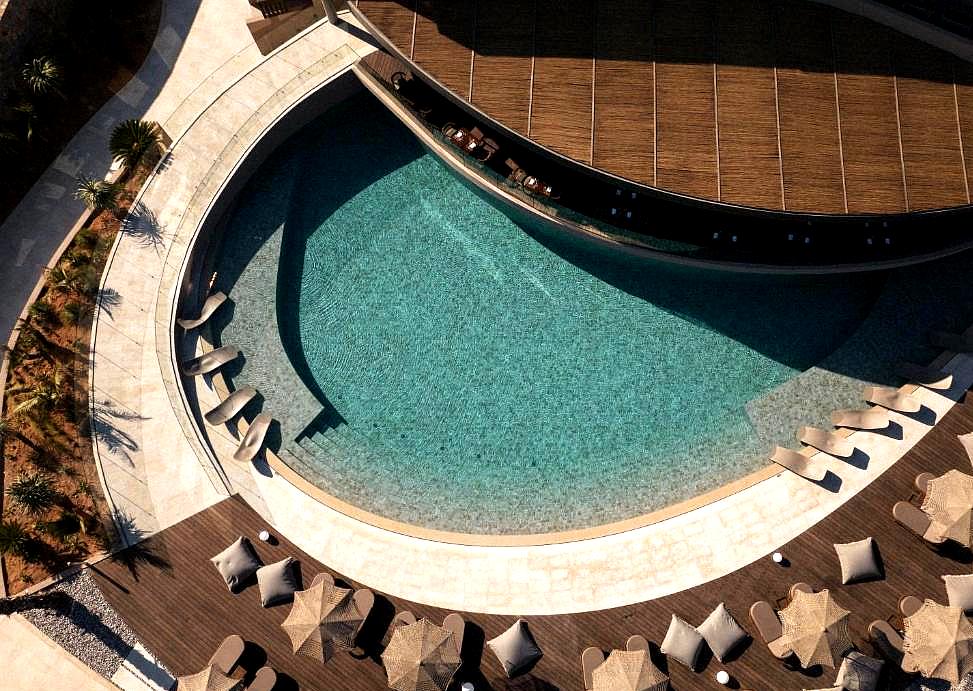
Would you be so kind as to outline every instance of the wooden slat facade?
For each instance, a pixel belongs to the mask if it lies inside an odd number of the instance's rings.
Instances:
[[[918,472],[942,473],[953,467],[969,472],[970,460],[955,436],[973,431],[973,404],[959,403],[906,456],[831,515],[780,549],[791,563],[781,568],[765,557],[722,578],[664,598],[614,609],[573,615],[528,617],[531,629],[545,654],[532,675],[548,685],[539,688],[582,691],[579,656],[585,646],[622,647],[629,634],[640,633],[656,644],[662,640],[673,612],[694,624],[700,623],[714,606],[722,600],[748,631],[755,633],[747,614],[752,601],[782,597],[793,582],[803,579],[817,589],[828,588],[851,613],[850,628],[856,643],[866,654],[875,652],[863,638],[868,622],[893,616],[900,596],[910,594],[946,601],[941,574],[970,572],[970,554],[951,556],[934,551],[891,519],[891,505],[909,497]],[[407,609],[440,623],[447,611],[380,595],[376,609],[359,640],[365,660],[341,652],[324,666],[292,654],[280,626],[290,607],[260,608],[255,583],[236,596],[228,593],[209,559],[242,533],[253,538],[265,564],[291,555],[300,560],[305,583],[324,568],[282,537],[277,547],[254,540],[267,523],[238,498],[231,498],[157,534],[119,560],[100,563],[92,574],[111,606],[129,623],[146,647],[177,675],[200,670],[224,635],[240,633],[254,649],[247,663],[250,673],[265,660],[303,690],[381,691],[387,687],[379,661],[380,643],[395,609]],[[672,677],[672,688],[682,691],[714,689],[714,671],[725,667],[744,690],[785,691],[827,687],[834,678],[831,669],[807,674],[790,670],[772,656],[759,639],[748,644],[736,658],[722,665],[708,658],[701,672],[694,674],[675,661],[667,665],[654,647],[654,655]],[[477,689],[500,691],[508,687],[498,663],[482,642],[502,632],[516,617],[467,613],[466,667],[456,681],[474,680]],[[832,543],[854,541],[870,535],[876,539],[886,572],[883,580],[841,586],[840,570]],[[903,689],[906,680],[891,674],[881,689]],[[842,476],[862,471],[849,463]]]
[[[968,204],[973,140],[973,82],[969,65],[857,16],[800,0],[646,0],[495,1],[466,3],[420,0],[417,18],[412,0],[357,0],[359,10],[403,52],[427,71],[483,113],[552,150],[639,183],[687,194],[764,208],[833,213],[888,213]]]

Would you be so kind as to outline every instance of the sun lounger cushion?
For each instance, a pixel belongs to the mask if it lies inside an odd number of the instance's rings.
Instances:
[[[965,575],[945,575],[942,577],[945,583],[949,605],[953,607],[957,607],[969,613],[973,610],[973,574]]]
[[[222,552],[211,559],[231,592],[236,592],[245,580],[250,578],[262,565],[257,557],[249,540],[245,537],[241,536]]]
[[[263,607],[267,607],[292,600],[294,592],[298,590],[299,586],[294,568],[295,562],[293,558],[289,557],[283,560],[257,569],[257,578]]]
[[[840,563],[842,575],[842,583],[847,584],[869,579],[880,578],[882,574],[876,555],[877,547],[872,536],[856,542],[834,545]]]
[[[704,639],[718,660],[722,661],[741,643],[748,638],[747,632],[739,625],[726,608],[724,603],[720,603],[697,629]]]
[[[665,654],[682,663],[695,672],[705,639],[695,628],[677,616],[673,615],[666,635],[661,646],[661,651]]]
[[[884,662],[853,650],[846,654],[838,671],[835,683],[838,687],[847,691],[874,691],[878,689],[879,678]]]
[[[501,663],[508,678],[515,676],[526,669],[542,656],[542,652],[536,643],[528,628],[527,622],[523,619],[519,619],[503,633],[487,642],[488,645]]]

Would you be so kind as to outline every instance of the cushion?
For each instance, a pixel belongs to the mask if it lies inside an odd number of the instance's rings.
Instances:
[[[860,541],[843,544],[835,544],[834,547],[838,555],[842,574],[842,583],[847,584],[867,579],[878,578],[882,576],[876,556],[876,547],[873,538],[869,537]]]
[[[686,622],[678,617],[673,615],[666,635],[661,646],[662,652],[684,664],[693,671],[695,671],[704,641],[703,636],[694,628]]]
[[[946,575],[942,577],[945,583],[949,605],[955,607],[962,609],[968,613],[973,611],[973,574],[966,575]]]
[[[874,691],[878,689],[879,678],[883,665],[883,661],[865,655],[853,650],[846,654],[838,671],[836,679],[836,686],[847,691]]]
[[[267,607],[292,600],[294,591],[298,591],[299,587],[294,567],[295,559],[288,557],[283,560],[257,569],[257,578],[263,607]]]
[[[503,633],[487,642],[487,644],[495,654],[502,665],[508,678],[512,677],[525,670],[542,656],[542,652],[535,642],[524,619],[519,619]]]
[[[246,537],[241,536],[222,552],[211,559],[220,573],[231,592],[237,592],[240,586],[256,572],[262,566],[254,551],[252,545]]]
[[[748,634],[736,621],[727,610],[724,603],[720,603],[697,629],[719,661],[723,662],[728,655],[742,642],[748,638]]]

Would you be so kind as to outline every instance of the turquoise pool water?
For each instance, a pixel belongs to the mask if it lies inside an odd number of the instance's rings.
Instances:
[[[264,407],[282,422],[282,445],[315,483],[340,498],[384,516],[431,527],[485,533],[540,532],[600,524],[654,510],[714,488],[762,466],[770,444],[793,436],[792,419],[760,404],[777,396],[788,406],[797,398],[780,393],[838,352],[863,325],[887,283],[883,275],[804,279],[742,277],[653,265],[602,252],[509,217],[473,192],[419,146],[381,106],[362,95],[331,111],[280,149],[246,190],[230,219],[219,259],[220,283],[237,303],[221,340],[239,344],[248,358],[236,381],[256,384],[265,398]],[[800,423],[812,422],[857,396],[856,364],[845,356],[828,392],[801,385],[809,407],[798,414]]]

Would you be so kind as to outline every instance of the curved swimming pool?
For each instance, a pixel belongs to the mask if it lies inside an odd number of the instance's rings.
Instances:
[[[850,354],[881,331],[876,311],[902,309],[882,274],[807,278],[744,277],[654,265],[568,240],[519,218],[510,218],[463,183],[426,151],[372,98],[363,94],[333,109],[278,150],[251,181],[230,214],[216,261],[218,284],[236,304],[219,337],[242,347],[248,361],[233,379],[259,387],[265,409],[282,422],[282,456],[329,494],[381,516],[431,528],[478,533],[535,533],[599,525],[648,512],[716,488],[763,466],[768,445],[791,438],[796,425],[824,421],[830,409],[855,402],[861,381],[887,377],[871,351],[859,358]]]

